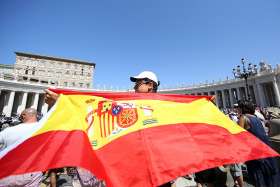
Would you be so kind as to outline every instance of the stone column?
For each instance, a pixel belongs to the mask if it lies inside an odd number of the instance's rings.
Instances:
[[[18,108],[17,111],[18,115],[19,114],[24,110],[26,106],[27,98],[28,93],[27,92],[23,92],[22,94],[22,98],[21,103]]]
[[[41,110],[41,112],[44,116],[48,111],[48,104],[44,103]]]
[[[236,88],[238,100],[241,100],[240,88],[238,87]]]
[[[223,103],[222,108],[226,108],[227,107],[226,104],[226,97],[225,99],[226,95],[225,92],[224,94],[225,90],[221,90],[222,95],[222,99]]]
[[[260,98],[258,98],[260,102],[260,106],[262,107],[266,107],[266,103],[265,98],[263,91],[262,85],[257,83],[256,84],[257,92],[259,93],[258,96]]]
[[[37,110],[38,103],[39,99],[39,93],[35,93],[34,96],[34,100],[32,105],[31,108],[33,108]]]
[[[245,99],[246,97],[248,101],[249,98],[248,97],[248,94],[246,86],[244,87],[245,93]],[[248,88],[249,90],[249,85],[248,84]],[[249,91],[249,92],[250,92],[251,91]]]
[[[276,105],[279,106],[280,106],[280,95],[278,86],[276,80],[276,79],[274,76],[273,83],[273,88],[275,93],[276,101]]]
[[[230,107],[233,107],[233,104],[236,104],[233,102],[235,102],[233,98],[232,90],[230,87],[229,91],[230,103]]]
[[[221,104],[219,100],[218,93],[218,91],[215,91],[215,97],[216,105],[219,109],[220,108],[220,104]]]
[[[255,94],[256,104],[257,106],[261,106],[260,98],[260,94],[258,90],[257,91],[257,87],[255,83],[253,86],[253,90]]]
[[[13,104],[15,93],[15,91],[11,91],[6,95],[8,96],[7,100],[6,100],[4,105],[3,112],[5,115],[9,117],[10,115],[11,117],[12,107],[13,109]]]
[[[222,102],[224,101],[222,101],[223,99],[222,97],[222,100],[220,100],[219,94],[219,90],[217,90],[216,92],[215,90],[216,99],[216,103],[218,104],[216,104],[218,108],[223,108],[224,107]],[[220,91],[221,93],[223,92],[221,91]]]

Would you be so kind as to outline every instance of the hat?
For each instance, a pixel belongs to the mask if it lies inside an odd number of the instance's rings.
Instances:
[[[147,78],[145,79],[148,79],[154,81],[157,85],[158,87],[160,84],[160,80],[159,82],[156,75],[154,75],[156,74],[150,71],[144,71],[142,72],[138,75],[136,76],[130,77],[130,79],[132,82],[136,82],[138,80]]]

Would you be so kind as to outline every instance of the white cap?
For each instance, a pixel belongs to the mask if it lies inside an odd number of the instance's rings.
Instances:
[[[146,79],[144,78],[154,81],[159,87],[160,83],[158,80],[156,75],[154,75],[156,74],[150,71],[144,71],[142,72],[138,75],[136,76],[130,77],[130,80],[133,82],[135,82],[140,79]]]

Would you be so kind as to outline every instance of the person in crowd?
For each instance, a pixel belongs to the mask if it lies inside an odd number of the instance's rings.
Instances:
[[[235,163],[237,164],[233,164],[229,165],[231,175],[232,175],[234,181],[234,185],[240,187],[244,187],[244,183],[242,171],[242,167],[241,169],[242,164],[240,163]]]
[[[30,132],[30,129],[35,128],[33,127],[37,125],[37,112],[36,110],[32,108],[28,108],[23,111],[20,116],[21,124],[11,127],[8,128],[0,132],[0,143],[2,146],[0,150],[0,151],[4,149],[21,139],[26,132]]]
[[[135,82],[134,89],[136,93],[156,93],[159,85],[160,85],[160,83],[157,78],[157,77],[153,72],[149,71],[144,71],[139,74],[140,75],[130,77],[130,80],[133,82]],[[172,184],[171,181],[160,186],[161,187],[171,187]]]
[[[64,172],[64,168],[54,168],[56,169],[52,169],[48,171],[49,183],[50,187],[54,187],[63,186],[63,184],[60,180],[60,184],[58,179]],[[67,180],[63,180],[63,182],[67,184],[68,186],[69,184]]]
[[[160,82],[157,77],[153,72],[149,71],[144,71],[139,74],[140,75],[130,77],[130,80],[135,83],[134,89],[136,93],[156,93],[159,85],[160,85]]]
[[[260,159],[249,161],[246,162],[249,178],[255,187],[275,187],[280,186],[279,179],[280,181],[279,170],[276,160],[275,158],[263,158],[265,159]],[[249,101],[239,101],[238,103],[238,107],[240,111],[241,115],[242,114],[239,121],[239,125],[255,136],[260,140],[269,146],[270,146],[269,140],[260,119],[256,116],[255,115],[255,107],[253,103]]]
[[[134,87],[135,93],[157,93],[158,87],[160,84],[160,82],[157,77],[156,74],[150,71],[144,71],[142,72],[136,76],[134,76],[130,77],[130,80],[135,83]],[[175,185],[174,181],[177,179],[173,179],[175,180],[166,183],[162,185],[159,186],[161,187],[170,187]],[[190,180],[191,182],[191,175],[187,175],[189,176],[184,176],[185,178],[185,180]]]
[[[244,186],[244,183],[242,171],[241,165],[242,167],[242,163],[234,163],[236,164],[231,164],[227,167],[229,167],[229,170],[234,181],[235,186],[242,187]],[[232,110],[229,114],[230,119],[236,123],[237,126],[238,124],[239,119],[237,114],[238,113],[236,113],[233,111]],[[234,109],[236,109],[235,107]]]
[[[32,131],[34,129],[36,129],[37,123],[37,112],[35,109],[31,108],[27,108],[21,113],[20,118],[22,122],[21,124],[11,127],[7,128],[0,132],[0,145],[2,145],[0,149],[0,151],[2,151],[10,146],[11,146],[19,141]],[[14,186],[12,187],[20,186],[37,187],[41,181],[42,179],[42,172],[32,172],[34,173],[30,173],[19,175],[15,175],[4,178],[0,180],[0,187],[1,187]]]
[[[259,118],[263,126],[266,133],[267,136],[269,132],[269,128],[265,125],[267,124],[266,120],[264,116],[261,112],[259,108],[257,107],[255,110],[255,111],[254,115]]]
[[[233,112],[230,112],[228,115],[229,118],[236,123],[238,123],[238,119],[239,121],[237,114]]]
[[[208,187],[226,187],[227,175],[227,168],[223,166],[219,166],[214,168],[208,169],[195,173],[195,181],[201,186],[205,185]]]

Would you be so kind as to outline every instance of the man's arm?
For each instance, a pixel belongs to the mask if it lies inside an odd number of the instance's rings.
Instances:
[[[48,89],[44,90],[45,92],[45,102],[51,107],[54,105],[59,96],[60,95],[56,93],[51,91]]]

